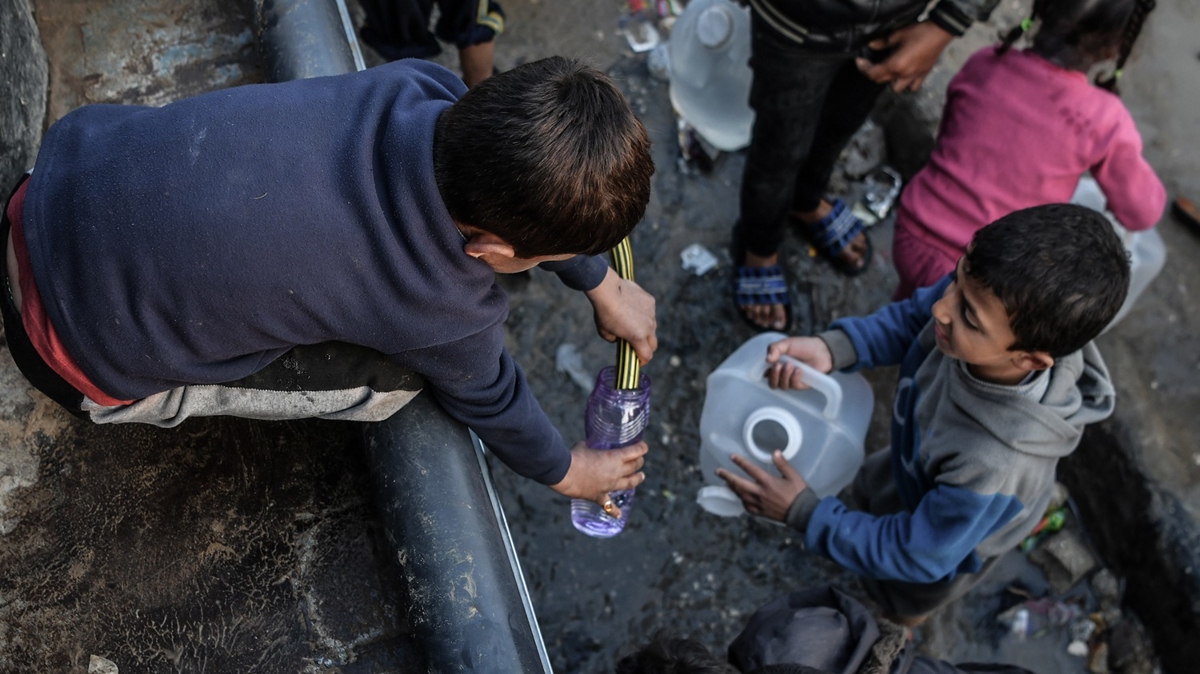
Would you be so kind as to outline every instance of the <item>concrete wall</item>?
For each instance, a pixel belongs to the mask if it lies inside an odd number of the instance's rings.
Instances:
[[[48,84],[48,62],[33,16],[31,0],[10,0],[0,4],[0,184],[6,196],[10,185],[32,162],[41,139],[46,110],[46,95]]]

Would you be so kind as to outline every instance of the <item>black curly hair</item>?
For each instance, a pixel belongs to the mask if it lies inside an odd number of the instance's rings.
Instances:
[[[1111,74],[1097,82],[1098,86],[1116,93],[1118,79],[1147,18],[1156,5],[1156,0],[1035,0],[1030,17],[1014,27],[1003,36],[999,52],[1004,53],[1023,35],[1032,29],[1035,22],[1039,25],[1034,38],[1033,50],[1048,58],[1064,60],[1085,70],[1092,64],[1108,58],[1115,52],[1115,68]]]

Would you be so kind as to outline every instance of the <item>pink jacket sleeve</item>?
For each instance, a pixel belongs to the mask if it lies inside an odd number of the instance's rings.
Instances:
[[[1151,228],[1162,218],[1167,197],[1165,188],[1153,169],[1142,155],[1143,145],[1141,137],[1130,114],[1122,108],[1122,114],[1110,137],[1104,140],[1106,148],[1100,161],[1089,169],[1106,196],[1109,208],[1120,223],[1129,231],[1139,231]]]

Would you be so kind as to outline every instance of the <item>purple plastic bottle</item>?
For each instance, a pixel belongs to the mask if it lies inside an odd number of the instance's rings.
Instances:
[[[610,366],[599,371],[594,389],[589,398],[585,411],[586,443],[594,449],[612,449],[626,446],[641,440],[648,423],[650,408],[650,380],[644,373],[639,373],[637,389],[615,389],[616,369]],[[610,496],[621,511],[620,519],[611,517],[594,501],[573,498],[571,508],[572,522],[579,531],[594,537],[605,538],[614,536],[623,530],[633,504],[635,489],[612,492]]]

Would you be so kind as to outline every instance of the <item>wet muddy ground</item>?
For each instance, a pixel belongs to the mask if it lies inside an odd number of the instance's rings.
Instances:
[[[29,449],[24,481],[5,512],[0,603],[0,671],[85,671],[91,654],[113,659],[123,671],[413,671],[413,660],[396,572],[383,552],[354,427],[320,422],[262,423],[234,420],[192,421],[173,431],[139,428],[96,429],[67,419],[37,397],[28,397],[8,365],[0,416],[26,424],[17,441]],[[659,351],[646,371],[654,383],[647,474],[625,533],[600,541],[574,532],[566,500],[493,462],[493,471],[555,671],[590,674],[611,671],[614,660],[660,628],[696,638],[720,653],[757,607],[784,592],[830,582],[861,595],[856,578],[799,549],[797,534],[771,523],[706,515],[692,500],[703,481],[698,468],[698,426],[707,374],[752,332],[738,320],[730,300],[729,229],[736,217],[742,155],[722,155],[709,175],[685,175],[676,162],[675,122],[664,83],[650,76],[644,56],[632,54],[616,29],[624,2],[508,1],[509,29],[498,44],[497,64],[503,69],[555,52],[584,57],[615,75],[651,132],[657,167],[651,206],[633,237],[638,282],[658,297]],[[233,0],[193,1],[181,16],[172,3],[44,0],[36,4],[52,71],[51,119],[86,101],[160,103],[189,94],[258,79],[244,4]],[[613,362],[616,349],[596,337],[587,300],[561,286],[552,275],[536,272],[501,280],[512,301],[507,341],[546,410],[568,439],[582,438],[585,390],[554,366],[557,347],[575,345],[589,373]],[[1040,572],[1015,553],[989,582],[930,621],[918,634],[926,654],[953,660],[1013,661],[1042,674],[1085,672],[1083,659],[1066,655],[1065,629],[1019,642],[996,621],[1011,581],[1038,592],[1046,583]],[[866,275],[848,280],[814,257],[794,232],[785,242],[798,333],[819,330],[839,316],[864,312],[886,303],[896,280],[889,261],[890,229],[886,222],[871,230],[877,255]],[[872,373],[878,401],[867,450],[885,447],[893,371]],[[681,268],[680,251],[695,242],[715,253],[721,265],[701,277]],[[998,16],[1017,17],[1021,3],[1004,3]],[[104,25],[127,27],[128,36],[102,32]],[[107,18],[89,14],[105,8],[120,10]],[[453,49],[439,60],[454,67]]]

